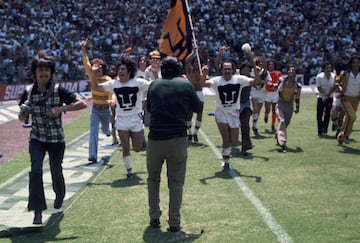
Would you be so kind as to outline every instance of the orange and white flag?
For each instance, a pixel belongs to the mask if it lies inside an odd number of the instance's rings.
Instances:
[[[185,0],[171,0],[171,7],[164,24],[162,33],[159,45],[159,49],[162,55],[167,55],[176,57],[180,60],[185,60],[186,56],[190,54],[192,50],[192,35],[191,28],[188,11],[186,5]]]

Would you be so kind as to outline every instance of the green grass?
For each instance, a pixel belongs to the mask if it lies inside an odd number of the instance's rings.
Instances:
[[[38,234],[0,239],[1,242],[52,242],[58,241],[71,242],[277,242],[277,238],[267,225],[257,210],[245,196],[233,178],[227,173],[220,172],[220,162],[200,135],[198,145],[189,146],[189,155],[182,210],[182,222],[185,233],[177,234],[167,233],[168,193],[166,182],[165,166],[162,176],[161,188],[162,226],[160,230],[148,229],[147,198],[145,152],[131,153],[135,162],[136,179],[133,183],[125,182],[125,171],[121,157],[121,151],[117,151],[111,159],[107,168],[85,191],[65,214],[61,221]],[[263,123],[263,113],[259,121],[261,138],[252,138],[254,148],[248,158],[241,157],[238,148],[233,149],[232,167],[236,173],[268,210],[276,221],[295,242],[360,242],[360,145],[360,121],[356,121],[349,145],[339,146],[333,135],[318,139],[316,129],[316,97],[303,95],[299,114],[294,115],[288,130],[288,153],[279,153],[273,135],[264,131],[271,126]],[[214,97],[206,97],[202,129],[216,147],[220,149],[221,139],[213,117],[206,114],[214,109]],[[69,140],[70,133],[78,132],[78,128],[66,131],[66,135]],[[256,181],[255,177],[261,177],[261,182]],[[1,168],[0,177],[4,178],[3,173]]]

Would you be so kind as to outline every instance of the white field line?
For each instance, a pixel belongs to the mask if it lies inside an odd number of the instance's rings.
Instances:
[[[269,211],[255,195],[237,173],[230,169],[229,173],[236,182],[244,194],[247,198],[253,205],[260,214],[265,222],[268,226],[270,230],[274,233],[280,243],[288,243],[293,242],[292,238],[288,235],[284,229],[278,224]],[[199,131],[201,135],[213,151],[217,158],[222,158],[222,154],[220,152],[203,131],[200,129]]]

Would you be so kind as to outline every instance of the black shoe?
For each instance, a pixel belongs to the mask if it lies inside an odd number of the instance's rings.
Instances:
[[[188,141],[191,142],[193,137],[193,135],[188,135]]]
[[[223,171],[229,170],[230,168],[230,163],[226,162],[224,162],[222,166]]]
[[[92,163],[97,163],[97,159],[92,157],[93,158],[88,158],[88,161]]]
[[[259,134],[259,133],[257,128],[253,128],[253,131],[256,136],[260,135]]]
[[[244,156],[248,156],[250,154],[245,150],[243,151],[241,151],[241,155]]]
[[[266,115],[264,118],[264,122],[267,123],[268,123],[268,117]]]
[[[196,142],[198,142],[198,138],[197,134],[194,134],[193,137],[194,142],[198,143]]]
[[[41,225],[42,223],[42,212],[40,211],[35,211],[34,215],[33,224],[37,225]]]
[[[173,233],[178,232],[181,230],[181,226],[169,226],[171,227],[167,228],[167,231],[171,232],[175,232]]]
[[[332,125],[332,131],[336,131],[337,129],[337,125],[338,124],[334,123]]]
[[[286,153],[287,152],[287,148],[284,144],[282,147],[281,145],[281,152]]]
[[[54,208],[56,209],[60,209],[62,206],[63,202],[63,198],[59,198],[57,196],[54,202]]]
[[[160,226],[160,220],[158,219],[151,219],[149,224],[150,224],[151,227],[159,228]]]
[[[271,126],[271,130],[273,134],[274,133],[276,132],[275,127],[276,126]]]
[[[132,173],[128,173],[127,176],[127,180],[133,180],[134,178],[134,174]]]

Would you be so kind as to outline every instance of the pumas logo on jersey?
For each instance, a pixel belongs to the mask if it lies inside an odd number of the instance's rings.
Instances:
[[[115,95],[116,95],[120,108],[126,111],[132,110],[136,105],[137,97],[137,93],[139,92],[139,88],[137,87],[123,87],[119,88],[115,88],[114,91]]]
[[[221,102],[224,107],[229,107],[236,103],[238,99],[239,95],[240,88],[240,84],[226,84],[228,85],[220,86],[218,87],[219,95]]]

